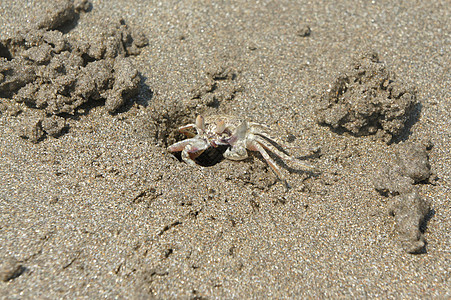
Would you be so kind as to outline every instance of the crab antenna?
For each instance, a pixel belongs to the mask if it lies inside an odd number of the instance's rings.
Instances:
[[[216,125],[215,133],[216,132],[218,134],[222,134],[224,132],[225,128],[225,121],[223,120],[219,120]]]
[[[204,119],[201,115],[198,115],[196,119],[196,125],[197,129],[201,131],[202,132],[206,131],[205,130],[205,126]]]

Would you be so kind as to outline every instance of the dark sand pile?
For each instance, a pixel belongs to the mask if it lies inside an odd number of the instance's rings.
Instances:
[[[0,3],[0,290],[1,298],[237,298],[361,297],[450,298],[451,244],[451,152],[451,105],[449,61],[451,11],[447,2],[390,4],[357,4],[353,1],[311,4],[291,1],[226,3],[193,2],[57,1],[33,5],[21,0]],[[191,167],[165,148],[184,138],[176,128],[194,121],[197,115],[227,114],[269,125],[278,141],[292,156],[316,166],[318,172],[306,172],[291,163],[276,159],[291,187],[288,191],[258,152],[241,161],[222,160],[224,148],[208,151],[197,159],[199,167]]]

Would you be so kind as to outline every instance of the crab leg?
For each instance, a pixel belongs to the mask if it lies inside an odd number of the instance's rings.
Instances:
[[[195,134],[189,131],[190,129],[195,128],[196,128],[196,125],[194,124],[189,124],[179,127],[179,132],[183,134],[189,138],[191,138],[195,136]]]
[[[248,122],[249,127],[252,129],[261,129],[263,133],[264,132],[271,132],[271,128],[269,126],[258,123],[252,122]]]
[[[280,180],[285,181],[280,169],[269,155],[258,141],[254,140],[255,141],[248,141],[247,146],[248,149],[252,151],[257,151],[261,154],[268,164],[273,170]]]
[[[278,149],[273,145],[267,141],[262,137],[254,134],[253,138],[254,140],[266,149],[272,152],[281,158],[292,162],[297,164],[305,169],[310,171],[314,170],[314,166],[311,165],[303,161],[294,158],[286,154]]]
[[[249,128],[251,133],[256,134],[267,137],[269,139],[273,141],[277,140],[271,135],[272,130],[271,129],[271,128],[265,125],[253,122],[249,122]]]
[[[196,135],[189,131],[189,130],[193,128],[196,129],[198,135],[204,133],[205,129],[205,125],[204,118],[200,115],[198,115],[196,119],[196,124],[189,124],[179,127],[179,132],[190,138],[192,138],[196,136]]]
[[[184,150],[184,149],[187,145],[191,143],[191,144],[196,142],[196,139],[192,138],[190,139],[188,139],[180,141],[171,145],[167,148],[169,152],[178,152]]]

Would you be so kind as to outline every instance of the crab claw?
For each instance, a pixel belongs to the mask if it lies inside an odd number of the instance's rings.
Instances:
[[[167,149],[171,152],[176,152],[183,151],[189,145],[192,153],[208,148],[208,144],[205,140],[196,138],[189,138],[191,139],[186,139],[178,142],[169,146]]]
[[[173,152],[177,152],[182,151],[181,156],[183,160],[187,163],[191,165],[195,165],[194,159],[203,153],[210,145],[204,140],[195,138],[190,138],[192,139],[187,139],[176,143],[168,147],[168,151]]]
[[[240,124],[235,130],[228,142],[230,145],[234,146],[238,143],[240,143],[246,140],[246,137],[248,129],[248,123],[245,121],[244,121],[240,123]]]
[[[184,150],[185,147],[193,141],[193,139],[185,139],[187,140],[183,140],[171,145],[167,148],[169,152],[179,152],[183,150]]]

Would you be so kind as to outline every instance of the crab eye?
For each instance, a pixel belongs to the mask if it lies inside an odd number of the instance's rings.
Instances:
[[[222,134],[224,132],[225,128],[225,121],[223,120],[219,120],[216,125],[215,133],[216,132],[218,134]]]
[[[204,119],[201,115],[198,115],[196,119],[196,126],[199,130],[203,131],[205,130],[205,126]]]

